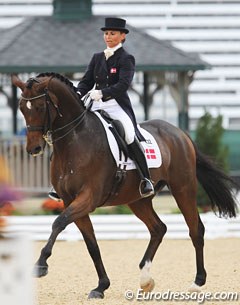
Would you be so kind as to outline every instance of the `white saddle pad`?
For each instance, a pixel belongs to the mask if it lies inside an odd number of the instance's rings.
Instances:
[[[143,146],[145,153],[146,158],[148,165],[149,168],[156,168],[160,167],[162,163],[162,159],[161,155],[160,150],[153,136],[147,131],[139,126],[139,130],[146,140],[146,142],[141,142],[142,147]],[[122,159],[124,160],[119,160],[119,148],[114,136],[113,135],[109,128],[111,125],[106,122],[97,111],[93,113],[99,118],[101,122],[104,127],[107,137],[110,149],[116,163],[116,165],[126,169],[127,170],[131,170],[136,168],[134,161],[132,159],[128,158],[125,162],[123,157]]]

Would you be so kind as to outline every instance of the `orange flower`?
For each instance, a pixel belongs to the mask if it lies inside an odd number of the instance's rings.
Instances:
[[[63,211],[64,207],[64,205],[63,201],[56,201],[51,199],[47,199],[43,202],[42,207],[42,209],[46,211],[51,212],[54,214],[58,214]]]
[[[1,217],[0,218],[0,231],[2,227],[3,229],[7,224],[5,219]]]
[[[1,216],[5,216],[12,215],[13,211],[15,211],[15,209],[13,205],[9,202],[3,202],[5,203],[1,205],[0,210],[0,214]]]

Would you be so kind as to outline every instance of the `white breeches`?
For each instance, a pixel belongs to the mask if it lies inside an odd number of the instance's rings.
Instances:
[[[134,142],[135,132],[134,126],[130,118],[126,112],[122,109],[115,99],[111,99],[111,100],[105,102],[99,101],[93,101],[93,104],[91,110],[94,111],[99,110],[103,110],[107,112],[111,118],[115,120],[119,120],[122,124],[124,128],[125,132],[125,140],[128,145]]]

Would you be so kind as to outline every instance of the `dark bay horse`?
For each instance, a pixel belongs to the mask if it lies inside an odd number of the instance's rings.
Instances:
[[[150,273],[150,265],[167,229],[154,210],[152,204],[153,197],[141,198],[138,188],[140,178],[135,170],[128,171],[125,179],[116,196],[110,196],[117,168],[109,148],[105,133],[101,123],[92,112],[88,110],[80,100],[72,83],[64,77],[55,73],[42,73],[35,78],[31,78],[25,83],[16,76],[12,76],[12,83],[21,89],[20,109],[25,117],[27,128],[27,152],[35,156],[43,153],[46,142],[51,136],[53,145],[53,156],[51,164],[51,180],[54,187],[64,201],[65,209],[55,220],[52,227],[52,232],[35,266],[35,270],[38,277],[46,275],[48,271],[47,260],[50,256],[57,237],[70,223],[74,222],[81,232],[93,261],[99,278],[98,286],[90,292],[89,298],[104,298],[104,291],[109,287],[110,282],[104,267],[89,215],[96,207],[126,204],[139,219],[144,222],[150,233],[150,240],[148,246],[139,266],[141,271],[140,285],[144,291],[151,291],[155,285]],[[196,198],[198,180],[209,196],[214,211],[218,210],[220,216],[232,217],[236,216],[236,206],[232,188],[236,186],[233,180],[222,172],[217,166],[199,151],[188,136],[182,131],[166,122],[159,120],[144,121],[141,126],[152,134],[160,148],[163,162],[160,168],[150,170],[156,193],[167,185],[178,205],[189,228],[189,232],[196,254],[196,275],[193,289],[197,289],[206,283],[206,272],[204,266],[203,250],[204,244],[204,227],[198,212]]]

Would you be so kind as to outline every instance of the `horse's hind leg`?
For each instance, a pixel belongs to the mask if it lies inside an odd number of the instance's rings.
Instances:
[[[153,209],[152,204],[152,200],[148,198],[144,198],[136,202],[129,204],[129,207],[138,218],[145,223],[150,233],[150,240],[147,248],[142,260],[139,265],[141,271],[140,284],[141,288],[146,292],[151,291],[154,287],[154,282],[150,275],[150,271],[151,263],[158,248],[163,238],[163,237],[167,230],[166,226],[159,218]]]
[[[100,298],[100,299],[104,298],[104,291],[110,286],[110,282],[105,270],[101,257],[100,251],[96,240],[92,224],[90,219],[88,215],[84,217],[79,219],[75,221],[75,223],[81,232],[82,234],[88,249],[89,253],[90,254],[93,261],[99,278],[99,282],[97,287],[91,291],[88,297],[89,299],[96,298]]]
[[[182,213],[189,228],[189,235],[191,239],[195,249],[196,257],[196,267],[197,271],[194,283],[190,288],[190,290],[199,290],[199,287],[204,285],[206,281],[206,272],[204,266],[204,257],[203,253],[204,243],[204,235],[205,229],[203,224],[201,220],[197,209],[196,196],[196,189],[193,184],[189,183],[190,184],[179,192],[173,191],[173,195]]]

